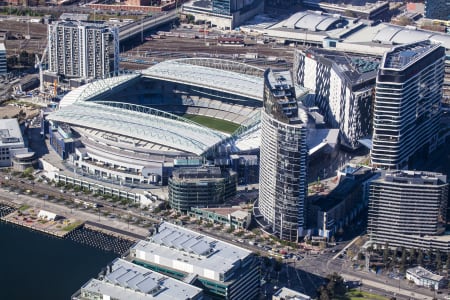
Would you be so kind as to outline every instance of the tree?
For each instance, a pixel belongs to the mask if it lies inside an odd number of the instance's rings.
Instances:
[[[416,260],[417,253],[415,248],[411,248],[409,251],[410,263],[414,263]]]
[[[337,298],[344,296],[347,290],[343,279],[340,275],[335,272],[335,273],[328,275],[327,277],[329,281],[327,285],[326,284],[326,288],[328,291],[328,295],[332,295],[331,296],[332,299]]]
[[[447,270],[450,269],[450,254],[447,253],[446,264],[446,268]]]
[[[403,247],[402,246],[402,251],[400,265],[400,272],[405,272],[406,259],[407,257],[406,253],[406,249]]]
[[[330,242],[331,243],[335,244],[336,242],[335,236],[333,235],[332,237],[331,235]]]
[[[328,290],[325,286],[321,286],[318,291],[319,296],[319,300],[331,300],[332,298]]]
[[[430,249],[428,249],[427,253],[428,259],[428,263],[429,261],[431,264],[433,256],[433,251],[430,247]]]
[[[385,265],[388,261],[390,254],[389,247],[389,243],[387,242],[386,241],[384,246],[383,253],[383,262]]]
[[[418,250],[417,263],[418,265],[422,265],[423,263],[423,250],[421,249]]]
[[[400,16],[397,21],[397,24],[403,26],[412,25],[413,22],[409,17],[405,16]]]
[[[435,263],[438,273],[439,272],[442,270],[442,261],[441,254],[439,250],[439,248],[436,252]]]
[[[282,268],[282,262],[281,258],[276,258],[278,259],[274,260],[274,263],[273,268],[275,272],[280,272]]]

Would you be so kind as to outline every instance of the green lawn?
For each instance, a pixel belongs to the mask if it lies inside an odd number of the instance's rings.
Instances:
[[[20,206],[18,210],[22,212],[28,209],[29,207],[30,209],[30,206],[25,204],[21,206]]]
[[[78,227],[83,223],[79,221],[76,222],[72,223],[62,228],[63,231],[68,231],[68,232],[73,230]]]
[[[198,115],[192,115],[186,114],[181,117],[183,117],[190,120],[195,122],[212,129],[215,129],[219,131],[227,133],[231,133],[235,131],[236,129],[240,127],[240,125],[235,123],[224,120],[206,116]]]
[[[386,300],[390,299],[380,295],[369,293],[369,292],[354,290],[352,290],[346,293],[346,299],[355,300],[365,299],[372,300]]]

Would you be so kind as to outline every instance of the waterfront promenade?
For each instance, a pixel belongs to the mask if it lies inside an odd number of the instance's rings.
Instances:
[[[31,206],[23,205],[13,212],[1,218],[4,221],[17,225],[49,234],[58,237],[63,238],[73,230],[75,230],[80,227],[83,226],[83,222],[79,221],[79,220],[59,215],[52,219],[48,219],[46,215],[45,217],[40,216],[41,210]]]
[[[103,226],[97,226],[94,224],[101,224],[106,226],[102,229],[106,232],[127,238],[133,240],[137,240],[138,238],[144,238],[148,236],[148,229],[136,226],[128,223],[117,218],[107,218],[107,217],[85,211],[67,207],[58,203],[54,203],[30,196],[26,195],[16,194],[2,190],[0,190],[0,199],[6,201],[5,203],[9,202],[16,206],[27,205],[36,209],[46,210],[71,219],[76,219],[82,221],[89,221],[90,226],[99,228]]]

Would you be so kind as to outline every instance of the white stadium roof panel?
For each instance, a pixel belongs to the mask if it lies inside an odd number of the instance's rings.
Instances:
[[[425,40],[429,38],[432,34],[424,31],[409,30],[405,29],[398,32],[395,36],[394,35],[392,40],[393,44],[403,44],[415,42]]]
[[[128,75],[123,75],[104,79],[95,81],[91,83],[81,86],[71,91],[60,101],[59,106],[60,108],[68,106],[76,102],[81,101],[85,101],[95,96],[114,88],[131,80],[140,76],[140,74],[126,74]]]
[[[390,44],[393,37],[394,36],[400,31],[401,31],[401,28],[387,26],[378,31],[378,32],[373,39],[373,41],[377,42],[386,43]]]
[[[300,19],[305,16],[306,13],[304,12],[299,12],[290,16],[289,18],[282,22],[281,26],[283,27],[290,28],[295,28],[295,25],[299,20]]]
[[[231,71],[186,63],[184,59],[172,60],[162,62],[147,69],[142,71],[143,76],[158,79],[207,88],[246,97],[257,100],[262,100],[263,94],[263,82],[261,77],[238,73]]]
[[[118,134],[123,136],[127,136],[154,143],[163,145],[181,151],[185,151],[199,155],[203,154],[207,150],[227,137],[226,135],[194,123],[195,122],[185,122],[160,116],[108,106],[96,103],[84,102],[77,102],[77,103],[61,109],[49,115],[48,119],[51,120]]]

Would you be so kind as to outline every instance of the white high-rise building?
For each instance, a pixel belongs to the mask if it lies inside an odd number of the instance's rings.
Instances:
[[[71,22],[56,22],[48,26],[48,39],[49,71],[70,78],[105,78],[110,77],[118,72],[119,64],[119,44],[118,27],[111,27],[103,25],[91,24],[86,24]]]
[[[308,151],[306,141],[308,117],[305,111],[297,103],[291,75],[289,71],[275,72],[271,70],[267,70],[264,75],[264,100],[262,113],[260,157],[260,184],[258,205],[254,212],[261,216],[258,220],[265,230],[285,240],[296,241],[299,236],[303,236],[303,231],[306,227],[307,168]]]
[[[373,103],[373,91],[378,67],[380,62],[378,58],[316,48],[304,50],[296,50],[294,57],[294,78],[298,84],[314,92],[314,101],[313,105],[318,107],[328,125],[334,128],[339,128],[341,144],[350,149],[357,149],[360,145],[359,140],[370,135],[372,129],[371,114]]]
[[[406,169],[414,159],[424,158],[436,148],[438,140],[444,70],[445,49],[439,44],[427,40],[395,47],[391,50],[385,53],[377,77],[373,124],[373,136],[371,158],[373,166],[389,169]]]

